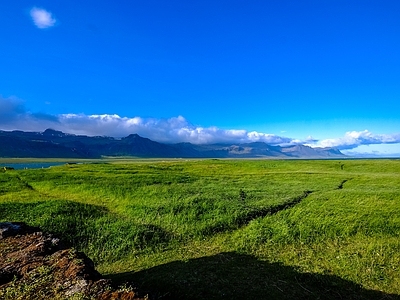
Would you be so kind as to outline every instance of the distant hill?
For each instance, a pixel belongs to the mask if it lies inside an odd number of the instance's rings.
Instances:
[[[103,156],[128,156],[178,158],[261,158],[265,157],[288,158],[328,158],[345,157],[339,150],[332,148],[313,148],[302,145],[295,145],[284,147],[271,145],[261,142],[238,144],[217,144],[197,145],[189,143],[166,144],[153,141],[135,134],[119,139],[101,136],[89,136],[68,134],[48,128],[43,132],[0,131],[0,157],[29,157],[46,158],[99,158]]]

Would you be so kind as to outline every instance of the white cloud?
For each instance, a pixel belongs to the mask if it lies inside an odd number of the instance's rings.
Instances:
[[[395,143],[391,144],[378,144],[362,145],[356,148],[348,150],[342,150],[341,152],[345,154],[350,156],[361,157],[400,157],[400,143]]]
[[[388,134],[374,134],[367,130],[362,131],[351,131],[345,133],[344,137],[338,138],[328,139],[322,140],[316,145],[322,147],[333,147],[342,150],[354,149],[362,145],[387,144],[391,144],[400,143],[400,133]]]
[[[56,21],[56,19],[51,15],[53,14],[49,12],[44,9],[35,7],[34,7],[30,10],[30,14],[34,23],[38,28],[43,29],[51,27],[55,25]]]

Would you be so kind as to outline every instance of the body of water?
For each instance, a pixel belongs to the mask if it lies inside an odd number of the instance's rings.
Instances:
[[[0,169],[2,169],[5,167],[9,167],[13,168],[17,170],[24,169],[34,169],[47,168],[53,166],[65,165],[65,162],[36,162],[34,163],[4,163],[0,164]]]

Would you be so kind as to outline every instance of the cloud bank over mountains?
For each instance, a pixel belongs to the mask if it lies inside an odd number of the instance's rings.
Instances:
[[[291,143],[291,139],[270,134],[261,133],[253,131],[249,132],[245,130],[225,130],[214,127],[207,127],[195,126],[189,123],[184,117],[180,116],[167,119],[161,119],[134,117],[134,118],[121,117],[117,115],[88,115],[65,114],[59,116],[59,122],[64,125],[69,129],[76,133],[95,135],[107,135],[117,137],[125,136],[132,133],[136,133],[140,135],[156,141],[165,143],[188,142],[198,144],[223,143],[242,143],[259,141],[274,144]]]
[[[33,113],[27,110],[23,102],[14,98],[0,98],[0,130],[44,131],[45,129],[50,128],[68,133],[95,136],[101,136],[124,137],[130,134],[135,133],[155,141],[167,143],[189,142],[195,144],[264,142],[273,145],[284,145],[303,144],[313,147],[332,147],[341,150],[351,150],[363,145],[390,144],[400,143],[400,133],[390,134],[373,134],[367,130],[346,132],[343,137],[321,140],[315,140],[311,136],[303,140],[254,131],[240,130],[228,130],[215,127],[204,127],[193,125],[181,116],[165,119],[146,118],[136,117],[131,118],[108,114],[99,115],[67,114],[54,115],[39,113]]]

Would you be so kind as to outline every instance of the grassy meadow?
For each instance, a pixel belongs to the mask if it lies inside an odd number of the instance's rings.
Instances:
[[[133,282],[141,289],[149,290],[156,299],[380,299],[400,299],[400,160],[174,160],[164,161],[148,160],[110,159],[93,163],[73,164],[41,169],[0,171],[0,221],[21,221],[55,234],[92,258],[100,272],[118,283]]]

